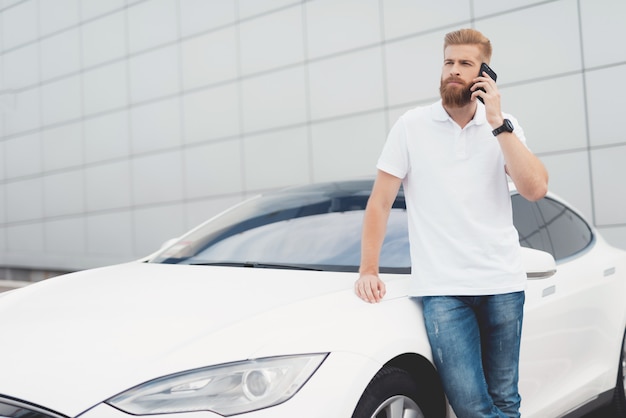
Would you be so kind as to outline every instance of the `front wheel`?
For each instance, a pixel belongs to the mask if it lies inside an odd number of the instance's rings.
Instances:
[[[613,404],[617,417],[622,417],[626,416],[626,386],[625,382],[626,376],[626,334],[625,334],[622,345],[622,348],[618,368],[618,373],[615,391],[614,393]]]
[[[420,391],[418,386],[412,377],[404,370],[394,367],[385,367],[378,372],[369,384],[361,397],[351,418],[426,418],[419,405]]]

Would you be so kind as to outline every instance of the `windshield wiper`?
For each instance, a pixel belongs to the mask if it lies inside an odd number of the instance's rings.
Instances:
[[[257,268],[280,269],[302,270],[309,271],[324,271],[323,269],[310,266],[306,265],[292,264],[266,263],[260,262],[231,262],[225,261],[221,262],[204,262],[190,263],[190,265],[211,266],[241,267],[250,268]]]

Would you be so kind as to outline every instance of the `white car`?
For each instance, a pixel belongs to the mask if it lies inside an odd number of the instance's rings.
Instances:
[[[358,180],[292,188],[254,198],[212,219],[144,260],[65,275],[0,295],[0,418],[113,418],[146,417],[205,418],[229,416],[244,418],[384,418],[453,416],[438,381],[424,327],[420,302],[406,297],[410,272],[403,193],[395,201],[382,256],[382,270],[388,293],[380,304],[368,304],[355,297],[353,290],[360,253],[360,228],[372,181]],[[523,416],[539,418],[578,416],[601,405],[610,404],[625,417],[624,364],[626,317],[626,253],[608,245],[579,214],[553,195],[532,204],[513,192],[514,220],[520,234],[528,276],[520,371]]]

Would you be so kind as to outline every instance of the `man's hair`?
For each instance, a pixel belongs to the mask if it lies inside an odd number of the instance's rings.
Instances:
[[[450,45],[477,45],[481,51],[482,57],[481,57],[484,62],[489,63],[492,55],[492,47],[489,39],[480,32],[473,29],[462,29],[445,34],[444,51]]]

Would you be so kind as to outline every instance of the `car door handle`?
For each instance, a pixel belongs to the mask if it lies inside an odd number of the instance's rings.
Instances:
[[[548,271],[527,272],[527,279],[533,280],[546,279],[551,277],[556,274],[556,270],[546,270]]]
[[[604,270],[604,277],[606,277],[615,274],[616,270],[615,266]]]

